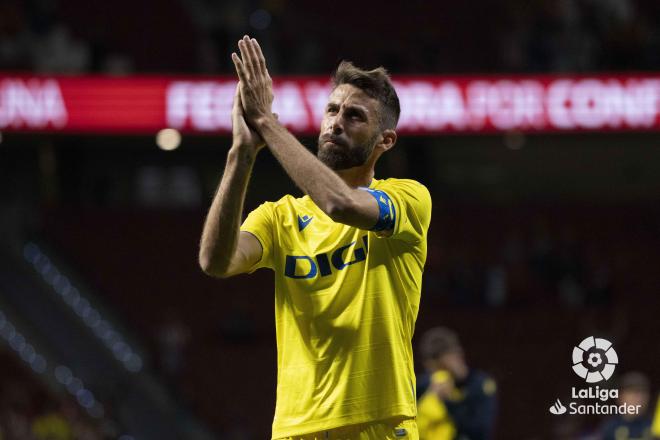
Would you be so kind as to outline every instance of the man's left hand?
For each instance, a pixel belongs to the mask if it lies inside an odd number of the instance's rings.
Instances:
[[[239,85],[242,104],[245,118],[251,126],[256,128],[259,124],[260,120],[273,117],[272,110],[273,95],[272,86],[272,80],[268,72],[262,51],[256,39],[250,39],[246,34],[238,43],[241,56],[239,57],[236,53],[232,53],[232,58],[240,81]]]

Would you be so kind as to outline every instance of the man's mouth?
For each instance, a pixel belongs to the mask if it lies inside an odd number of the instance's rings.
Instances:
[[[323,140],[324,144],[328,144],[328,143],[333,145],[342,147],[346,147],[345,143],[343,141],[336,139],[328,138]]]

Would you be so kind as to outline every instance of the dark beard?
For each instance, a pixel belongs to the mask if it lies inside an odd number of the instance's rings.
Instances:
[[[333,170],[342,170],[364,165],[374,149],[376,140],[379,135],[376,135],[365,144],[356,146],[352,148],[341,146],[336,146],[329,148],[322,148],[323,141],[319,140],[318,145],[317,156],[320,161]]]

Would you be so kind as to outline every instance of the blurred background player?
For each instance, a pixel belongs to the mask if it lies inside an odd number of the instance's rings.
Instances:
[[[455,332],[445,327],[437,327],[429,330],[423,334],[420,344],[420,352],[426,373],[425,377],[420,379],[420,384],[426,384],[427,388],[420,398],[418,405],[418,423],[421,440],[441,440],[445,439],[470,440],[484,440],[492,438],[496,412],[496,382],[484,372],[468,367],[463,349]]]
[[[420,385],[428,389],[420,397],[418,401],[418,411],[417,422],[421,440],[454,440],[456,433],[456,429],[444,403],[432,389],[432,387],[441,386],[446,382],[446,386],[453,387],[453,380],[450,374],[445,370],[441,369],[434,372],[429,377],[423,378],[426,381]]]
[[[650,440],[652,420],[649,414],[650,390],[650,386],[648,378],[640,372],[628,372],[621,377],[619,388],[619,399],[618,404],[640,406],[638,414],[624,414],[614,415],[607,420],[601,429],[600,438],[603,440]]]

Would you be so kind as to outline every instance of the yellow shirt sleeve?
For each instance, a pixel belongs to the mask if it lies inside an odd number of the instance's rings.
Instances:
[[[255,209],[251,211],[241,226],[240,230],[250,233],[255,236],[262,246],[262,256],[260,260],[248,270],[249,274],[260,268],[265,267],[273,269],[273,261],[274,229],[275,225],[274,218],[274,204],[271,202],[265,202]]]
[[[395,224],[393,233],[388,238],[399,239],[411,244],[417,244],[425,238],[430,223],[432,204],[430,193],[426,187],[420,183],[409,179],[387,179],[375,189],[383,191],[389,196],[392,201],[395,211]]]

